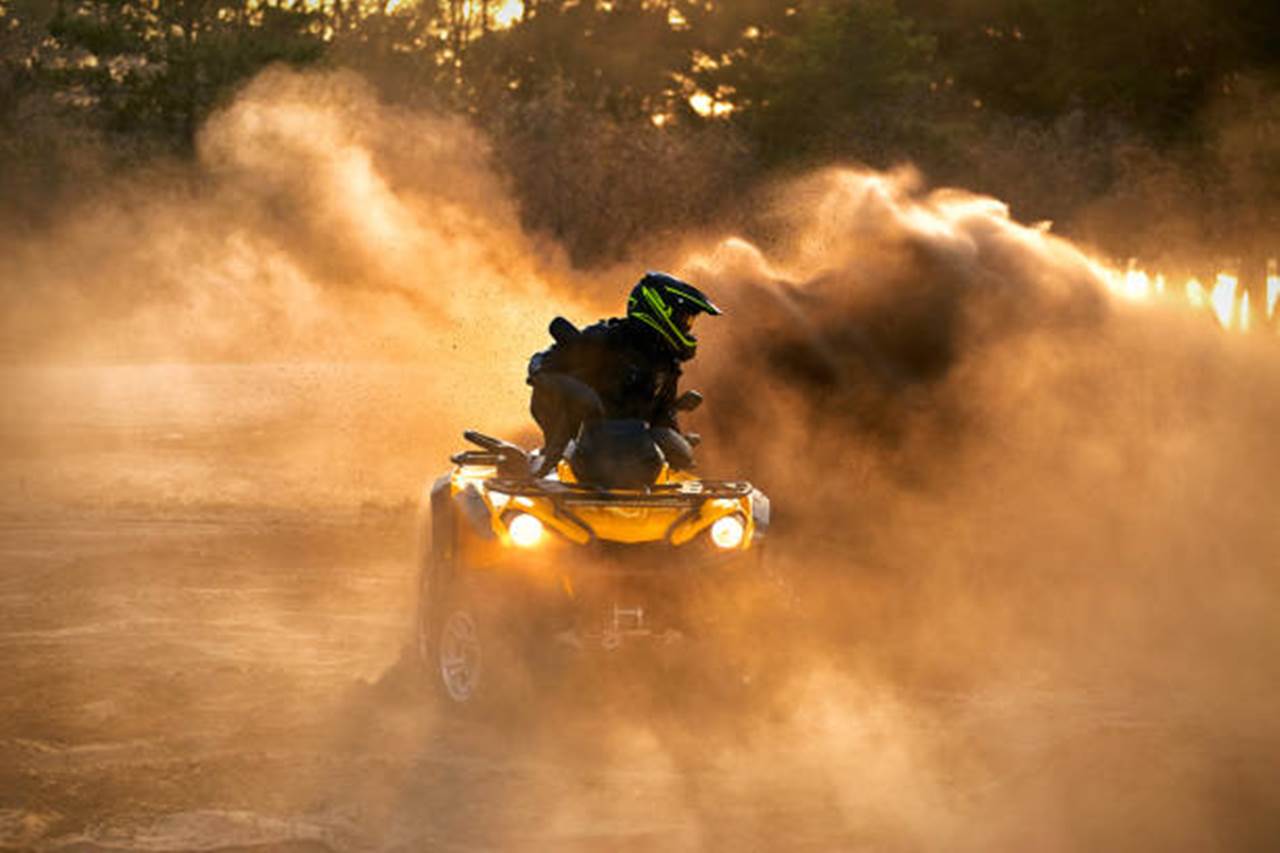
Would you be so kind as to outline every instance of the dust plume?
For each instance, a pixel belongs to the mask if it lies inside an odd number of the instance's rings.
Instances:
[[[344,73],[311,76],[277,70],[260,76],[204,126],[197,141],[198,161],[189,169],[162,166],[121,177],[63,212],[57,225],[5,248],[5,355],[10,361],[117,362],[434,358],[475,343],[473,331],[483,331],[490,352],[496,340],[524,346],[531,336],[518,319],[546,293],[559,268],[554,250],[533,244],[519,229],[514,205],[492,170],[484,141],[458,120],[403,113],[379,102],[358,77]]]
[[[6,414],[4,433],[18,458],[7,480],[20,486],[20,499],[82,502],[351,504],[413,500],[424,474],[445,458],[463,427],[510,428],[524,416],[523,370],[529,354],[546,345],[546,321],[556,312],[585,317],[589,304],[555,247],[523,234],[513,202],[493,168],[485,141],[460,120],[403,112],[380,102],[365,83],[350,73],[313,74],[273,71],[259,77],[202,128],[194,165],[158,164],[88,188],[48,225],[0,238],[0,357],[18,367],[4,375],[18,406]],[[196,445],[202,453],[184,457],[185,470],[154,477],[148,455],[181,451]],[[84,469],[65,470],[78,449],[101,450],[103,442],[134,457],[83,460]],[[86,437],[80,428],[85,420],[113,425]],[[244,367],[266,362],[279,365],[267,374]],[[69,447],[50,443],[69,431],[76,434]]]
[[[1018,225],[999,202],[954,191],[925,192],[916,175],[831,170],[778,193],[771,211],[779,238],[772,252],[732,239],[689,260],[687,272],[730,306],[724,329],[708,324],[706,373],[714,464],[747,471],[771,493],[786,543],[780,556],[807,592],[813,643],[798,645],[809,666],[824,660],[850,680],[825,697],[852,696],[847,722],[853,732],[868,689],[904,704],[890,718],[925,714],[933,724],[888,736],[898,749],[916,752],[903,779],[878,775],[831,787],[836,799],[888,784],[936,793],[940,777],[995,787],[999,796],[937,803],[909,820],[920,846],[974,849],[1195,849],[1211,840],[1233,849],[1262,849],[1275,841],[1276,781],[1245,756],[1280,752],[1280,683],[1271,670],[1280,635],[1269,612],[1280,588],[1275,569],[1280,540],[1272,512],[1280,470],[1273,429],[1280,416],[1280,354],[1270,336],[1226,337],[1205,314],[1114,300],[1088,254],[1041,229]],[[934,694],[1019,708],[993,732],[968,732],[964,712],[923,696]],[[995,780],[1030,773],[1015,786]]]

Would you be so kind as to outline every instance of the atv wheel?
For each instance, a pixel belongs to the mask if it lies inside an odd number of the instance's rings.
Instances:
[[[504,618],[506,609],[496,600],[481,595],[459,583],[436,607],[424,607],[419,626],[419,646],[426,675],[435,693],[446,708],[466,714],[477,713],[487,715],[516,707],[529,686],[528,666],[521,651],[521,634]]]
[[[449,699],[459,704],[464,704],[472,700],[479,690],[484,678],[484,656],[475,616],[468,609],[454,608],[445,614],[439,635],[436,662],[443,689]]]

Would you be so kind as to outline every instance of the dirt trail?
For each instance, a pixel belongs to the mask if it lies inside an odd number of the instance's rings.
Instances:
[[[716,733],[702,720],[647,717],[605,705],[561,721],[531,719],[505,730],[443,719],[431,710],[400,654],[409,619],[410,574],[403,565],[413,518],[391,515],[357,521],[265,522],[214,515],[197,524],[121,518],[0,528],[7,670],[0,735],[0,842],[11,848],[147,850],[264,849],[311,850],[529,849],[921,849],[951,829],[916,822],[942,819],[969,834],[969,821],[999,817],[990,839],[1028,838],[1031,816],[1002,813],[995,804],[1082,769],[1107,784],[1109,744],[1142,748],[1151,761],[1152,808],[1196,755],[1181,739],[1197,723],[1078,689],[1029,684],[1019,692],[917,694],[910,701],[867,695],[847,706],[823,707],[777,727]],[[1135,798],[1123,817],[1137,829],[1158,830],[1163,816]],[[1035,739],[1003,741],[999,733],[1043,715]],[[926,769],[950,752],[952,779]]]

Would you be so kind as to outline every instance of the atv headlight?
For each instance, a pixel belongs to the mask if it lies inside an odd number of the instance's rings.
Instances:
[[[719,548],[727,550],[737,548],[742,544],[745,534],[745,526],[740,516],[733,515],[720,518],[711,526],[710,535],[712,542]]]
[[[519,513],[512,518],[508,525],[508,531],[514,544],[520,547],[529,548],[536,546],[543,539],[544,529],[543,523],[536,517],[527,513]]]

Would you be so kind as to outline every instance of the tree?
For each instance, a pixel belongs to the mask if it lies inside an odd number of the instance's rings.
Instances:
[[[1250,52],[1244,46],[1249,39],[1275,42],[1274,28],[1266,35],[1246,34],[1237,18],[1223,12],[1217,0],[1114,0],[1104,3],[1087,3],[1076,0],[988,0],[960,5],[943,0],[901,0],[918,19],[927,21],[937,34],[939,55],[954,76],[958,86],[997,112],[1049,121],[1068,112],[1082,110],[1092,123],[1121,121],[1161,143],[1176,141],[1195,130],[1194,119],[1226,75],[1230,74]],[[1245,6],[1257,6],[1256,0],[1238,0]]]
[[[773,164],[796,158],[854,156],[880,165],[895,152],[901,157],[912,136],[928,132],[923,112],[931,98],[934,40],[899,13],[893,0],[812,0],[800,3],[778,30],[761,34],[753,48],[711,77],[733,94],[737,120],[756,142],[766,163]]]
[[[55,42],[41,70],[51,83],[101,116],[110,130],[127,134],[155,134],[179,146],[191,146],[199,122],[215,102],[238,83],[274,61],[304,64],[316,61],[324,53],[325,21],[320,12],[307,9],[303,4],[224,0],[74,0],[60,3],[48,30]]]

